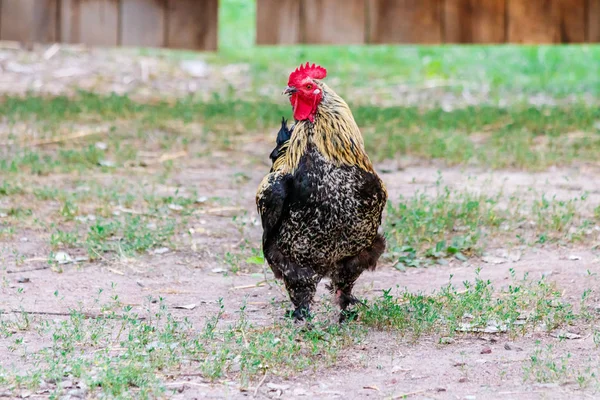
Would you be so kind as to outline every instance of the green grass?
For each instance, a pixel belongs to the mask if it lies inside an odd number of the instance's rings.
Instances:
[[[0,207],[1,216],[0,227],[4,235],[11,235],[26,228],[41,232],[40,236],[48,241],[49,260],[53,263],[56,252],[65,250],[72,255],[87,255],[90,260],[103,259],[104,261],[120,257],[131,257],[162,247],[175,248],[181,242],[175,239],[178,234],[183,232],[193,213],[211,205],[213,200],[208,199],[200,205],[196,203],[197,195],[194,190],[187,190],[184,196],[177,191],[171,195],[158,195],[154,184],[132,184],[121,179],[112,179],[106,183],[82,177],[74,181],[70,180],[62,187],[52,187],[28,183],[22,187],[12,183],[13,179],[0,182],[5,191],[13,194],[7,199],[12,206]]]
[[[85,243],[88,252],[92,258],[97,258],[108,252],[123,255],[130,255],[147,250],[171,244],[170,240],[174,234],[176,224],[174,221],[166,219],[157,219],[144,218],[138,215],[132,216],[126,215],[123,220],[99,220],[89,227]]]
[[[111,121],[113,127],[108,140],[110,145],[107,151],[89,145],[73,148],[60,148],[54,152],[26,148],[8,153],[0,161],[0,171],[11,173],[26,171],[33,174],[44,175],[54,172],[82,171],[93,169],[108,171],[115,168],[103,164],[101,160],[110,159],[115,166],[139,162],[139,147],[133,144],[141,139],[148,130],[163,129],[145,146],[154,149],[189,149],[198,154],[209,154],[213,148],[236,149],[239,138],[250,137],[258,132],[274,130],[280,115],[288,115],[289,108],[284,102],[276,103],[269,99],[257,98],[250,101],[222,98],[206,102],[188,98],[169,103],[148,104],[135,102],[126,96],[111,95],[106,96],[83,92],[74,98],[5,97],[0,114],[10,122],[26,120],[38,122],[38,128],[48,136],[54,136],[55,126],[65,121],[80,121],[84,123]],[[553,165],[567,165],[574,161],[583,162],[595,160],[600,145],[599,108],[580,104],[571,106],[537,108],[525,105],[500,108],[490,106],[472,107],[446,112],[438,108],[423,110],[413,107],[380,107],[365,105],[352,106],[356,118],[363,131],[368,152],[376,160],[407,155],[428,159],[439,159],[451,164],[469,164],[503,168],[512,167],[537,170]],[[193,123],[202,124],[202,131],[187,129]],[[136,121],[137,127],[126,121]]]
[[[543,345],[537,340],[535,351],[530,356],[528,361],[523,366],[524,380],[541,384],[558,383],[563,385],[575,383],[582,389],[594,385],[597,392],[600,379],[597,363],[594,357],[578,357],[567,351],[562,351],[559,344],[553,344]]]
[[[578,318],[570,305],[563,302],[560,291],[551,283],[544,280],[532,281],[526,276],[521,280],[516,279],[515,272],[511,269],[512,283],[506,288],[496,289],[489,280],[483,280],[477,275],[474,281],[465,281],[460,289],[450,283],[432,295],[402,291],[395,297],[391,289],[385,290],[382,296],[366,307],[361,316],[361,322],[367,326],[394,331],[415,340],[426,334],[436,334],[444,337],[453,336],[458,332],[505,332],[512,336],[525,334],[529,330],[539,326],[548,331],[573,322]]]
[[[594,211],[586,193],[567,200],[563,200],[533,192],[518,193],[508,196],[500,192],[496,194],[454,191],[443,185],[439,180],[433,193],[419,193],[407,198],[391,199],[384,224],[391,257],[397,262],[396,267],[401,269],[445,262],[447,257],[454,257],[462,261],[473,255],[481,255],[490,241],[501,242],[504,248],[523,245],[535,245],[558,244],[564,246],[574,243],[593,243],[597,236],[594,229],[600,222],[599,215]]]
[[[588,320],[575,312],[571,305],[562,302],[560,290],[544,280],[517,279],[512,271],[512,280],[506,288],[497,289],[477,276],[456,288],[451,282],[435,293],[428,295],[398,290],[396,297],[389,289],[359,309],[360,322],[338,325],[329,309],[318,312],[308,326],[298,326],[290,321],[276,322],[256,327],[246,315],[246,306],[241,307],[236,318],[225,318],[225,305],[219,300],[219,310],[204,321],[203,326],[196,327],[187,319],[174,316],[163,299],[150,299],[139,313],[120,302],[118,294],[113,292],[108,300],[102,290],[96,296],[96,306],[101,312],[94,316],[82,310],[74,310],[64,319],[39,320],[24,312],[11,319],[0,313],[0,335],[11,342],[11,348],[28,366],[14,369],[4,363],[0,369],[0,385],[10,388],[15,393],[23,389],[36,390],[43,383],[54,397],[66,393],[60,384],[67,379],[90,395],[100,391],[106,395],[119,397],[152,398],[169,393],[172,381],[179,381],[190,373],[199,374],[203,380],[217,382],[238,378],[243,387],[250,388],[265,374],[283,377],[333,364],[345,350],[361,342],[370,328],[391,331],[411,342],[424,335],[435,335],[439,338],[477,333],[481,329],[496,329],[514,336],[525,334],[539,327],[547,331]],[[33,332],[48,344],[41,350],[30,351],[23,339]],[[273,313],[284,313],[275,304]]]

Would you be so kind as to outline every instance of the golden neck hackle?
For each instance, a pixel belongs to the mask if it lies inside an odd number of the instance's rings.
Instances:
[[[323,99],[319,106],[313,123],[307,120],[299,121],[295,124],[286,154],[278,168],[284,169],[290,173],[294,172],[298,166],[301,158],[306,152],[309,144],[313,144],[326,159],[337,166],[357,166],[366,171],[373,172],[373,166],[364,149],[364,142],[360,131],[346,102],[324,83],[319,82],[319,86],[323,91]]]

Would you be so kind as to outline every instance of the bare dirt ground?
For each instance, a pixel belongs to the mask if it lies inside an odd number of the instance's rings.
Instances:
[[[563,385],[524,383],[522,364],[527,362],[537,343],[556,345],[554,352],[572,353],[575,367],[583,367],[592,356],[592,366],[597,366],[596,347],[589,335],[573,340],[561,341],[544,333],[533,333],[519,339],[505,348],[510,339],[502,335],[483,335],[479,337],[459,337],[450,345],[439,344],[439,337],[425,338],[412,345],[384,332],[372,332],[360,347],[348,350],[333,366],[324,370],[310,371],[285,379],[268,376],[256,395],[266,397],[301,398],[379,398],[404,394],[417,398],[451,399],[456,398],[562,398],[567,399],[586,396],[574,381]],[[245,301],[253,322],[259,324],[283,318],[283,310],[274,311],[268,306],[271,299],[285,304],[287,298],[281,286],[251,287],[264,279],[261,274],[241,273],[224,275],[218,272],[219,262],[205,257],[207,249],[236,244],[238,239],[229,217],[208,217],[204,225],[211,232],[218,232],[220,237],[213,238],[210,233],[192,238],[198,251],[183,248],[179,251],[127,260],[105,265],[101,262],[66,267],[61,275],[49,269],[31,270],[44,264],[43,260],[18,267],[10,260],[2,275],[9,285],[1,288],[2,299],[0,307],[5,310],[22,309],[39,313],[68,313],[70,309],[80,307],[91,312],[96,311],[91,294],[113,285],[122,302],[140,308],[149,296],[165,298],[169,306],[198,304],[194,310],[171,310],[174,315],[188,318],[201,326],[204,318],[217,310],[216,299],[225,298],[226,314],[232,320]],[[489,279],[498,287],[506,285],[510,267],[519,275],[529,273],[532,279],[547,275],[561,287],[565,300],[576,302],[585,288],[596,287],[600,266],[597,252],[586,249],[549,247],[523,249],[523,257],[494,266],[475,259],[467,263],[452,262],[448,265],[400,272],[388,265],[383,265],[374,272],[363,274],[355,290],[363,297],[372,297],[391,287],[400,286],[416,292],[431,292],[446,284],[451,274],[455,282],[472,279],[476,268],[481,268],[481,278]],[[444,171],[445,182],[452,187],[465,187],[468,177],[503,182],[506,191],[539,185],[548,193],[568,196],[569,189],[564,188],[564,176],[569,175],[569,186],[593,189],[594,173],[583,173],[575,169],[536,174],[451,169]],[[264,172],[264,165],[245,170],[252,178],[240,187],[209,183],[208,176],[234,174],[236,169],[228,170],[191,166],[182,168],[172,183],[184,181],[204,193],[210,188],[212,194],[237,200],[235,205],[245,209],[252,220],[257,218],[253,202],[254,190]],[[405,170],[383,175],[392,198],[432,187],[437,179],[437,168],[412,167]],[[180,383],[185,388],[176,398],[241,398],[252,396],[253,392],[242,392],[234,385],[208,383],[190,378],[190,383]],[[42,259],[48,252],[35,231],[27,235],[27,242],[8,243],[30,259]],[[318,302],[330,302],[329,296],[321,284]],[[5,363],[18,362],[18,356],[3,352]],[[248,232],[256,239],[260,234],[260,226],[253,225]],[[41,345],[33,334],[28,338],[29,348]],[[25,296],[14,296],[14,287],[23,287]],[[490,348],[492,353],[482,354],[484,348]],[[51,296],[57,289],[62,296]],[[18,283],[26,277],[28,283]]]
[[[182,159],[177,161],[177,170],[159,190],[170,193],[180,186],[196,190],[199,195],[228,199],[230,203],[219,211],[194,214],[189,224],[195,233],[179,237],[177,248],[162,254],[146,254],[136,258],[65,265],[61,274],[47,267],[48,233],[37,229],[25,229],[0,244],[5,248],[0,273],[4,284],[0,286],[0,310],[28,310],[36,320],[63,318],[73,308],[93,313],[98,311],[93,295],[101,289],[119,296],[122,303],[142,311],[149,298],[163,297],[175,317],[186,317],[200,327],[205,318],[218,310],[217,299],[224,298],[226,321],[235,319],[237,312],[244,303],[253,323],[259,325],[282,319],[287,302],[285,291],[277,284],[256,286],[265,279],[260,267],[231,274],[217,255],[238,245],[242,236],[252,243],[259,243],[261,231],[254,203],[255,188],[268,168],[267,160],[262,164],[242,161],[235,163],[217,155],[210,159]],[[393,333],[372,331],[363,342],[344,351],[333,366],[311,370],[285,378],[267,374],[258,388],[241,391],[238,382],[225,380],[212,383],[197,377],[180,378],[170,383],[177,390],[168,396],[184,399],[207,398],[341,398],[490,399],[494,398],[537,399],[595,398],[597,381],[583,390],[573,378],[559,383],[536,383],[524,380],[524,369],[537,349],[553,344],[552,356],[571,354],[569,369],[576,370],[590,368],[598,373],[600,357],[593,339],[586,331],[573,340],[560,340],[540,330],[512,339],[502,334],[458,335],[452,343],[442,344],[437,336],[420,338],[416,343],[407,342]],[[546,276],[560,288],[564,299],[576,304],[586,288],[598,288],[600,254],[596,250],[574,244],[568,247],[553,245],[530,247],[514,245],[521,256],[491,264],[476,257],[464,263],[453,259],[448,265],[398,271],[388,263],[360,278],[355,290],[361,297],[372,298],[380,295],[382,290],[398,286],[416,292],[431,293],[447,283],[452,274],[454,283],[472,279],[479,267],[482,279],[490,279],[497,288],[507,285],[510,268],[519,276],[528,273],[534,279]],[[448,168],[421,162],[388,161],[376,167],[380,170],[392,170],[382,175],[392,200],[421,191],[433,191],[441,168],[444,184],[453,189],[496,193],[502,188],[505,193],[520,193],[531,188],[566,199],[588,191],[590,203],[600,203],[600,167],[587,165],[533,173],[517,171],[488,171],[476,168]],[[0,340],[0,357],[3,365],[22,365],[19,354],[7,351],[12,339],[4,338]],[[55,80],[86,74],[84,66],[71,65],[59,75],[53,71]],[[13,74],[31,74],[45,80],[44,70],[19,71],[18,64],[5,62],[4,69]],[[46,345],[33,330],[24,337],[30,351]],[[117,178],[132,182],[143,178],[130,171],[100,177],[108,180]],[[248,150],[254,156],[267,155],[272,143],[262,142]],[[332,300],[321,283],[317,301],[317,309]],[[242,235],[238,224],[232,221],[232,212],[242,215],[245,222]],[[58,185],[69,185],[69,176],[53,175],[52,180]],[[491,253],[505,246],[492,241],[487,251]],[[174,308],[189,303],[197,306],[190,310]],[[250,179],[235,180],[241,171]],[[134,68],[148,68],[140,60]],[[63,88],[51,89],[47,92],[63,93]],[[52,62],[66,69],[58,58]],[[15,295],[16,288],[22,288],[22,295]],[[593,298],[591,303],[600,304],[600,298]]]

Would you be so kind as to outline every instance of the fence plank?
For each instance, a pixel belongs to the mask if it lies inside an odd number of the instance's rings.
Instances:
[[[257,21],[256,30],[257,43],[264,45],[287,44],[294,44],[300,42],[300,32],[299,28],[300,14],[300,0],[257,0]]]
[[[505,0],[445,0],[444,15],[444,42],[449,43],[500,43],[504,42],[506,38],[505,23]]]
[[[369,38],[371,43],[438,43],[442,42],[441,0],[370,0]]]
[[[57,0],[4,0],[1,2],[0,19],[0,38],[3,40],[11,40],[31,43],[36,42],[46,43],[57,41]]]
[[[80,0],[79,19],[80,25],[79,29],[80,33],[80,41],[88,45],[97,46],[114,46],[118,45],[118,17],[119,13],[118,0]]]
[[[301,38],[304,43],[335,44],[360,44],[365,42],[365,25],[366,21],[365,14],[365,0],[302,0],[302,17],[300,22]]]
[[[561,43],[581,43],[585,42],[586,34],[585,30],[586,24],[586,0],[556,0],[559,4],[559,20],[561,35]]]
[[[596,43],[600,42],[600,0],[588,0],[587,30],[586,35],[586,41]]]
[[[76,42],[75,38],[79,37],[78,28],[78,24],[74,24],[75,20],[78,19],[79,12],[78,11],[79,2],[76,0],[61,0],[59,14],[59,40],[63,42],[70,43]]]
[[[526,0],[509,0],[508,7],[508,41],[519,43],[576,43],[585,41],[585,0],[540,0],[536,1]]]
[[[217,50],[217,30],[218,8],[218,0],[168,0],[167,25],[167,46],[171,48],[179,48],[197,50]]]
[[[165,26],[166,16],[166,1],[162,0],[121,0],[120,43],[125,46],[135,46],[160,47],[165,44],[166,34]]]
[[[119,0],[62,0],[60,13],[61,19],[61,41],[72,43],[84,43],[91,46],[116,46],[119,42]]]

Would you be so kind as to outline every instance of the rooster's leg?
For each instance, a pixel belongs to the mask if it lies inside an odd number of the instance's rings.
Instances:
[[[340,322],[346,320],[349,315],[346,308],[361,302],[352,294],[352,290],[356,281],[365,269],[369,269],[373,270],[376,266],[378,260],[385,249],[385,240],[381,235],[377,235],[372,245],[355,256],[348,258],[343,261],[332,275],[332,290],[341,309]]]
[[[295,319],[301,321],[310,316],[310,305],[316,292],[317,285],[321,278],[311,267],[302,267],[295,265],[291,265],[283,274],[283,279],[291,301],[295,308],[292,315]]]

